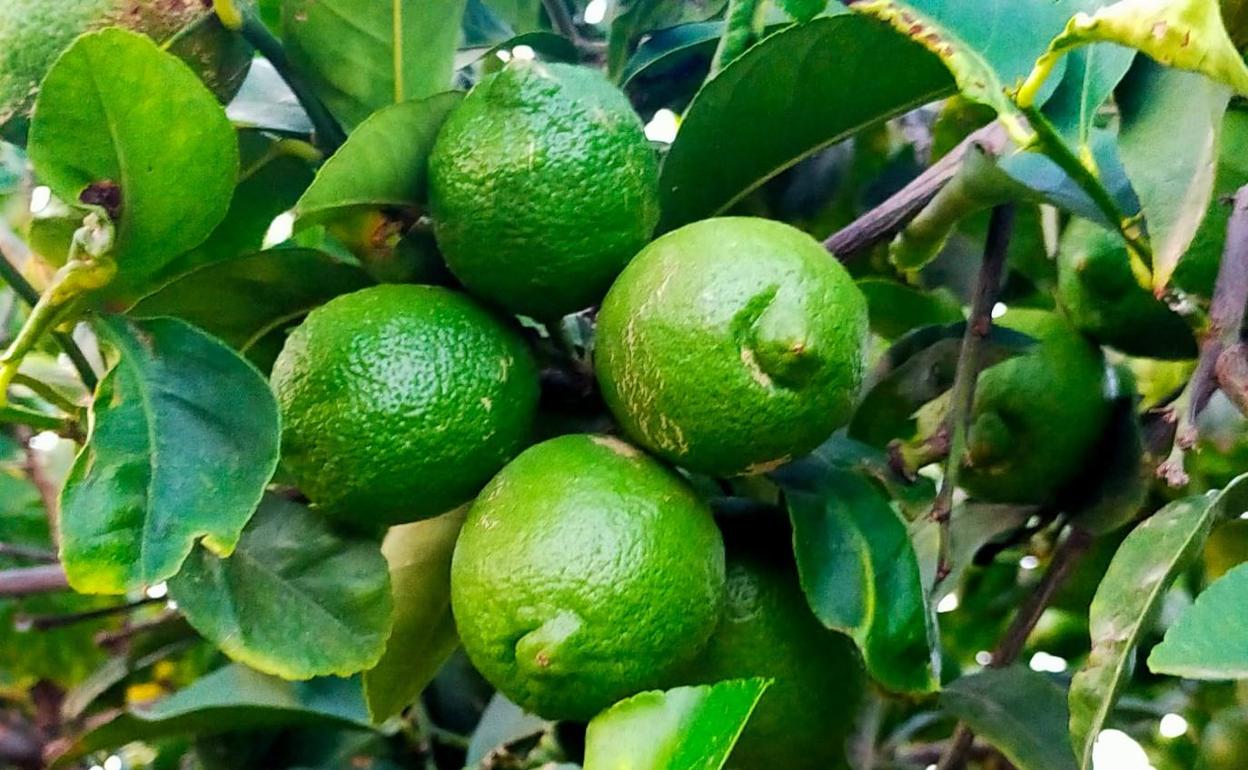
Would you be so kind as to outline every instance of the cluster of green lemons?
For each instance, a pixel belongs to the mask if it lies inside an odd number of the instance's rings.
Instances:
[[[791,558],[753,534],[726,541],[707,504],[672,465],[718,477],[760,472],[810,451],[846,422],[863,376],[867,322],[865,301],[844,269],[810,237],[782,223],[746,218],[713,218],[650,240],[659,215],[656,157],[627,99],[595,69],[516,61],[477,85],[443,125],[430,159],[430,205],[438,247],[463,290],[425,285],[381,285],[338,298],[316,310],[290,335],[271,375],[284,418],[283,465],[320,510],[353,526],[376,527],[433,516],[473,500],[457,545],[452,568],[452,605],[465,650],[484,676],[520,706],[549,718],[587,720],[612,703],[642,690],[735,677],[770,676],[778,680],[734,757],[736,768],[767,767],[792,750],[791,768],[840,765],[842,747],[827,725],[843,734],[862,687],[860,666],[848,641],[818,624],[800,591]],[[599,303],[595,361],[601,391],[624,436],[566,434],[528,447],[539,410],[539,370],[513,316],[549,321]],[[804,741],[782,726],[794,713],[811,725]]]
[[[728,216],[693,223],[649,241],[658,218],[658,164],[627,98],[594,69],[517,60],[479,83],[443,125],[430,158],[430,207],[437,244],[459,288],[387,284],[343,296],[316,310],[290,335],[271,375],[284,418],[283,465],[320,510],[354,526],[381,526],[433,516],[472,502],[452,560],[452,604],[464,648],[485,677],[520,706],[545,717],[582,720],[640,690],[761,675],[776,679],[729,762],[735,768],[840,766],[849,715],[862,690],[861,666],[848,640],[821,627],[801,594],[782,522],[718,523],[690,483],[691,475],[726,477],[762,473],[808,453],[848,421],[863,382],[868,334],[866,302],[845,269],[808,235],[781,222]],[[982,379],[966,486],[989,498],[1043,497],[1074,473],[1109,414],[1100,350],[1052,312],[1012,311],[1001,321],[1042,340],[1036,351],[993,368]],[[528,447],[540,404],[539,368],[514,322],[516,315],[547,322],[597,304],[594,368],[600,391],[621,435],[565,434]]]

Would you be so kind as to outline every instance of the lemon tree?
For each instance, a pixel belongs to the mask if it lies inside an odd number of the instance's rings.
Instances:
[[[1059,770],[1240,768],[1246,761],[1248,426],[1248,81],[1243,3],[1201,0],[437,0],[6,0],[0,3],[0,768],[459,770]]]

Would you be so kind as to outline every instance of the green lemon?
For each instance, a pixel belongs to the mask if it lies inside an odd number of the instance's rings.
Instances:
[[[723,541],[707,507],[678,475],[632,446],[612,437],[579,434],[558,437],[529,448],[504,468],[481,492],[469,513],[457,544],[452,563],[452,606],[465,651],[482,674],[512,701],[545,718],[586,720],[624,697],[663,685],[674,670],[697,654],[717,623],[724,586]]]
[[[763,677],[775,680],[759,701],[724,770],[829,770],[846,767],[845,743],[864,690],[864,678],[858,655],[849,639],[822,626],[812,613],[801,591],[791,555],[764,533],[728,532],[727,578],[723,616],[706,647],[688,669],[685,683],[706,683],[735,678]]]
[[[596,303],[625,264],[648,241],[659,217],[657,160],[626,97],[596,70],[568,65],[517,60],[477,84],[443,125],[430,158],[430,201],[437,240],[451,271],[470,291],[512,311],[545,320],[556,318]]]
[[[520,337],[465,296],[437,286],[382,285],[342,296],[313,311],[288,339],[273,368],[272,382],[283,416],[283,464],[309,499],[331,514],[362,525],[391,524],[435,516],[467,501],[521,448],[530,434],[538,399],[537,368]]]
[[[1011,309],[997,321],[999,325],[1034,337],[1038,343],[1025,353],[984,370],[978,381],[971,429],[968,435],[968,463],[962,475],[962,485],[973,496],[993,502],[1040,503],[1050,501],[1085,466],[1107,423],[1111,410],[1112,381],[1100,349],[1081,335],[1061,315],[1039,310]]]
[[[637,255],[612,286],[598,316],[595,366],[607,405],[631,439],[666,459],[699,472],[722,475],[762,472],[809,452],[847,421],[862,381],[868,325],[865,299],[844,268],[808,235],[783,223],[753,218],[716,218],[688,225],[659,238]]]
[[[1182,359],[1195,357],[1197,350],[1195,339],[1187,323],[1164,303],[1138,284],[1129,268],[1127,249],[1120,236],[1086,220],[1075,220],[1066,229],[1061,239],[1058,262],[1058,299],[1070,319],[1079,329],[1105,344],[1129,355],[1160,359]]]
[[[0,138],[23,145],[39,84],[57,57],[82,33],[107,26],[121,26],[148,35],[187,62],[224,102],[237,91],[250,65],[252,51],[241,37],[223,28],[209,4],[196,0],[6,0],[0,3]],[[103,72],[104,77],[116,77],[118,73]]]

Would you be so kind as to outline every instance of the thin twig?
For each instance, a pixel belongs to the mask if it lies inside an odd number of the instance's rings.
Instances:
[[[988,668],[1002,668],[1011,665],[1016,661],[1031,633],[1056,594],[1093,542],[1092,536],[1084,530],[1074,528],[1057,548],[1041,581],[1018,612],[994,649]],[[948,750],[936,770],[959,770],[965,765],[974,741],[974,734],[965,723],[958,723]]]
[[[165,601],[165,598],[156,598],[146,597],[138,600],[108,607],[68,614],[36,616],[27,619],[31,628],[38,631],[45,631],[55,629],[110,616],[129,613],[151,604]]]
[[[58,563],[38,566],[0,571],[0,597],[15,598],[45,593],[68,591],[69,586],[64,570]]]
[[[559,34],[576,43],[580,40],[579,31],[564,0],[542,0],[542,5],[552,25]]]
[[[43,549],[0,542],[0,555],[16,559],[20,559],[48,564],[53,564],[57,562],[57,557],[55,553]]]
[[[1157,475],[1172,486],[1183,486],[1189,481],[1184,466],[1184,454],[1194,446],[1198,437],[1196,423],[1218,387],[1218,362],[1223,352],[1237,344],[1248,303],[1248,186],[1240,188],[1233,197],[1232,212],[1228,221],[1225,244],[1216,279],[1207,327],[1201,337],[1199,358],[1196,369],[1175,406],[1179,421],[1171,454],[1157,469]]]
[[[848,261],[872,246],[896,234],[955,176],[970,148],[977,147],[989,158],[1000,156],[1010,142],[1001,124],[995,122],[974,132],[952,150],[895,194],[825,240],[824,247],[842,261]]]
[[[953,498],[965,452],[977,381],[982,366],[981,343],[991,330],[993,309],[1000,289],[1015,213],[1014,204],[1005,204],[992,210],[984,252],[970,313],[960,350],[945,423],[949,442],[942,483],[930,513],[931,519],[939,524],[939,556],[936,578],[938,583],[950,573],[950,519]]]
[[[94,640],[97,646],[110,650],[116,650],[123,647],[136,636],[157,629],[163,628],[176,623],[185,623],[181,614],[173,610],[169,610],[158,617],[147,621],[132,624],[116,631],[105,631],[96,635]]]
[[[48,475],[36,451],[31,445],[32,431],[26,427],[19,427],[16,434],[23,446],[25,459],[24,468],[30,481],[37,489],[47,517],[51,537],[54,544],[59,543],[59,490],[56,483]]]

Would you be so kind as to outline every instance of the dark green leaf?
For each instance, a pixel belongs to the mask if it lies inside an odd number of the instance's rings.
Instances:
[[[962,307],[955,297],[947,290],[924,291],[918,288],[883,278],[867,278],[857,281],[857,285],[867,299],[871,329],[875,333],[889,340],[897,338],[918,327],[955,323],[963,318]]]
[[[267,334],[295,320],[333,297],[369,286],[373,281],[359,268],[312,249],[284,248],[264,251],[204,266],[176,280],[140,301],[130,311],[131,316],[146,318],[164,316],[178,317],[193,323],[241,351],[247,351]]]
[[[808,22],[825,9],[827,5],[826,0],[777,0],[777,6],[787,14],[799,22]]]
[[[1134,666],[1135,648],[1142,633],[1151,624],[1162,598],[1177,574],[1202,550],[1213,520],[1228,510],[1238,511],[1248,507],[1248,475],[1239,477],[1220,493],[1188,497],[1171,503],[1131,532],[1116,552],[1096,592],[1090,608],[1089,623],[1093,646],[1086,664],[1074,675],[1069,695],[1073,746],[1084,770],[1091,767],[1092,748]]]
[[[332,532],[325,520],[302,505],[270,495],[263,500],[229,557],[223,559],[202,548],[195,549],[169,584],[170,593],[191,625],[230,657],[260,671],[292,680],[331,675],[344,676],[370,668],[381,656],[392,627],[392,602],[386,564],[374,542],[347,539]]]
[[[1123,120],[1118,144],[1121,158],[1141,205],[1153,250],[1153,287],[1157,292],[1166,288],[1179,261],[1191,243],[1209,205],[1214,185],[1220,128],[1230,94],[1229,89],[1201,75],[1167,68],[1141,57],[1121,89],[1118,101]],[[1174,116],[1183,114],[1184,120],[1176,122]]]
[[[616,704],[590,721],[586,737],[584,770],[720,770],[759,699],[770,684],[770,679],[730,680],[707,686],[681,687],[663,692],[644,692]]]
[[[301,220],[315,222],[329,218],[341,210],[354,208],[417,207],[426,200],[427,160],[438,131],[446,117],[462,98],[462,93],[448,92],[422,99],[387,106],[364,121],[338,150],[320,169],[311,185],[299,200],[295,208]]]
[[[235,663],[200,679],[188,687],[151,705],[107,714],[92,721],[84,734],[56,745],[53,750],[52,767],[60,767],[90,752],[117,747],[136,740],[150,741],[183,734],[210,735],[234,731],[298,725],[326,725],[363,728],[369,726],[358,679],[325,678],[293,683],[270,677]]]
[[[532,50],[536,59],[546,61],[577,63],[581,56],[574,43],[561,35],[543,31],[535,31],[509,37],[497,43],[459,49],[455,57],[455,69],[462,69],[484,59],[488,62],[490,57],[501,51],[509,53],[518,46],[526,46]],[[496,66],[493,61],[490,66]]]
[[[458,644],[458,638],[450,606],[450,561],[464,514],[462,509],[436,518],[391,528],[381,549],[388,563],[395,609],[394,626],[380,661],[364,674],[364,690],[370,713],[375,721],[382,721],[398,713],[417,698]]]
[[[949,325],[919,328],[902,337],[881,359],[869,379],[849,429],[850,436],[873,446],[883,447],[896,438],[910,438],[915,430],[914,414],[918,408],[946,392],[952,385],[965,328],[965,321]],[[981,348],[985,368],[1023,353],[1035,342],[1031,337],[1002,327],[993,327]]]
[[[809,154],[866,127],[949,93],[953,85],[939,60],[915,44],[868,19],[852,15],[824,17],[777,32],[744,53],[707,82],[687,110],[678,135],[665,160],[661,175],[662,231],[725,211],[755,188]]]
[[[1063,690],[1043,675],[1021,666],[989,670],[958,679],[946,686],[940,697],[941,707],[964,722],[978,735],[1000,750],[1018,770],[1076,770],[1077,766],[1071,749],[1068,728],[1068,713]]]
[[[84,593],[120,593],[143,588],[174,576],[198,540],[220,554],[228,554],[235,546],[278,462],[279,418],[275,399],[261,375],[222,343],[178,319],[131,320],[117,316],[103,316],[95,326],[100,338],[116,352],[117,361],[99,384],[92,406],[90,436],[74,463],[62,493],[61,555],[71,586]]]
[[[116,185],[120,193],[120,212],[116,219],[116,239],[112,253],[120,269],[108,293],[114,297],[145,289],[147,280],[175,257],[201,243],[226,214],[238,171],[238,149],[234,131],[215,97],[184,62],[161,50],[150,38],[114,27],[80,37],[50,70],[40,90],[30,134],[29,153],[40,179],[65,201],[76,201],[88,186],[106,184]]]
[[[869,674],[882,686],[896,692],[921,693],[934,691],[938,684],[938,659],[934,650],[936,639],[916,556],[904,524],[880,489],[856,471],[841,465],[817,452],[776,472],[775,477],[783,489],[793,528],[794,549],[801,585],[814,613],[826,627],[851,635],[861,651]]]
[[[1203,591],[1192,606],[1166,632],[1163,642],[1153,649],[1147,661],[1152,672],[1192,679],[1248,679],[1248,606],[1248,564],[1241,564],[1228,572]]]
[[[688,23],[705,21],[717,15],[727,4],[726,0],[622,0],[616,5],[609,32],[607,56],[607,69],[612,76],[619,80],[624,65],[633,52],[638,40],[655,31]]]
[[[939,557],[939,524],[926,517],[913,523],[911,537],[918,558],[924,585],[928,587],[930,604],[936,605],[945,595],[957,591],[962,574],[971,564],[976,553],[984,546],[1001,536],[1023,527],[1030,516],[1038,512],[1039,506],[986,503],[968,500],[953,507],[950,524],[950,572],[939,582],[935,580]]]
[[[418,4],[396,0],[287,0],[282,9],[282,39],[292,60],[300,71],[307,74],[319,96],[349,131],[381,107],[442,92],[449,88],[466,0],[430,0]]]
[[[668,65],[692,55],[699,55],[705,58],[708,66],[723,30],[723,22],[696,22],[656,31],[642,42],[622,70],[619,81],[627,87],[634,79],[648,75],[653,71],[663,71]]]

